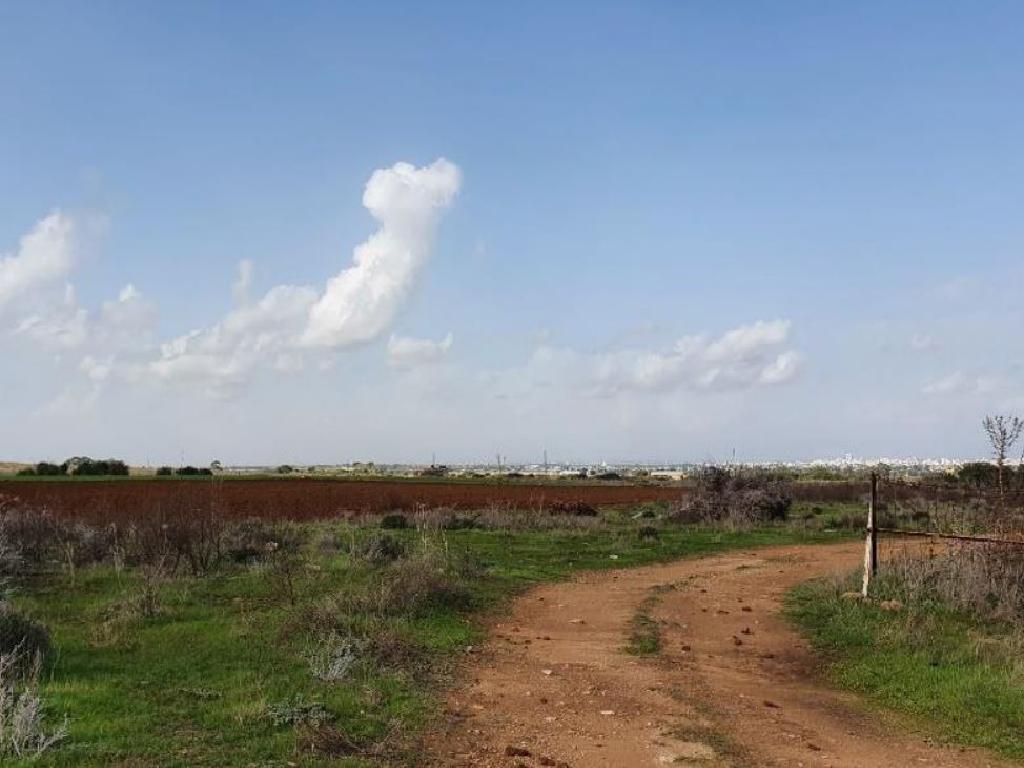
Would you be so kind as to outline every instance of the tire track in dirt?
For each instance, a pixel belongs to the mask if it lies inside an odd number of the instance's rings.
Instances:
[[[856,696],[831,690],[815,675],[815,657],[780,615],[782,596],[792,585],[816,576],[856,567],[864,551],[858,542],[835,545],[773,547],[637,569],[586,574],[572,581],[535,588],[516,601],[508,619],[494,626],[485,648],[447,702],[446,729],[427,738],[428,763],[441,766],[551,766],[629,768],[648,766],[796,766],[840,768],[891,768],[898,766],[969,768],[1011,765],[983,752],[938,745],[869,714]],[[662,625],[663,651],[657,658],[637,658],[623,652],[637,607],[657,588],[660,596],[652,614]]]

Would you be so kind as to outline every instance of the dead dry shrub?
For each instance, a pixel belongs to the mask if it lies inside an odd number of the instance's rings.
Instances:
[[[258,562],[265,558],[267,544],[280,539],[281,537],[274,522],[264,518],[248,517],[227,526],[225,533],[224,554],[229,561],[237,563],[246,563],[250,564]]]
[[[595,507],[585,502],[576,500],[577,501],[554,501],[548,504],[546,508],[551,515],[560,515],[580,517],[597,517],[599,513]]]
[[[348,552],[351,557],[358,559],[374,567],[389,564],[405,556],[409,548],[407,543],[390,534],[383,532],[372,532],[365,537],[351,540],[348,544]]]
[[[785,519],[792,504],[792,482],[778,474],[761,470],[735,469],[708,466],[700,469],[693,478],[693,490],[680,504],[670,510],[669,517],[676,522],[721,525],[731,529],[739,529]]]
[[[0,496],[0,541],[9,564],[6,569],[11,577],[23,574],[28,571],[37,570],[54,556],[52,536],[52,515],[45,510],[30,510],[17,499],[7,496]]]
[[[470,602],[470,592],[465,581],[465,564],[452,557],[440,544],[422,543],[417,549],[406,557],[395,561],[381,573],[375,584],[363,591],[352,593],[353,604],[351,608],[382,616],[417,616],[439,607],[467,607]]]
[[[53,730],[47,726],[44,705],[40,692],[40,680],[42,669],[42,653],[29,654],[20,645],[11,650],[0,653],[0,763],[10,759],[32,759],[52,749],[67,737],[67,721]]]
[[[934,601],[985,619],[1005,620],[1018,624],[1024,623],[1024,549],[1014,546],[974,542],[951,542],[940,552],[923,557],[920,549],[907,549],[886,561],[881,572],[880,589],[909,602]]]

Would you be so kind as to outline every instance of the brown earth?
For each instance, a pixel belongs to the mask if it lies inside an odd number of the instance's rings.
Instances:
[[[596,506],[679,500],[688,490],[678,483],[643,485],[620,482],[592,483],[511,481],[496,482],[318,479],[304,477],[288,478],[216,478],[193,479],[159,478],[112,480],[0,480],[0,496],[18,497],[27,504],[96,523],[186,514],[195,511],[214,510],[230,517],[286,518],[299,521],[373,512],[443,507],[463,509],[479,509],[494,505],[533,509],[548,508],[557,504],[583,504]],[[834,483],[796,483],[792,488],[794,499],[814,502],[855,501],[864,496],[864,483],[838,482]]]
[[[462,686],[447,701],[447,728],[428,739],[429,764],[443,766],[549,766],[633,768],[643,766],[815,766],[835,768],[892,768],[898,766],[974,768],[1009,765],[985,753],[940,745],[871,713],[856,696],[829,689],[817,675],[814,655],[780,615],[781,597],[790,586],[815,576],[856,567],[864,551],[858,542],[835,545],[777,547],[639,569],[587,574],[573,581],[536,588],[517,601],[508,619],[497,624]],[[637,658],[624,652],[632,620],[644,600],[662,632],[663,650],[658,658]]]
[[[213,508],[230,517],[262,517],[306,520],[369,512],[413,509],[419,506],[479,509],[495,504],[526,508],[548,508],[553,504],[585,503],[592,506],[680,500],[682,489],[676,484],[669,486],[614,484],[439,482],[290,479],[169,479],[17,481],[0,481],[0,494],[19,498],[27,504],[101,523],[127,518],[182,514]]]

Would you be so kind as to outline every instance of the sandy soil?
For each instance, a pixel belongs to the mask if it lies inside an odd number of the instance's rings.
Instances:
[[[487,644],[447,703],[448,729],[429,738],[426,752],[430,764],[444,766],[568,766],[572,768],[662,766],[828,766],[832,768],[892,768],[897,765],[960,768],[1010,765],[984,753],[936,744],[870,712],[855,696],[828,689],[817,674],[815,657],[780,615],[781,599],[788,587],[815,576],[855,567],[863,554],[861,543],[770,548],[640,569],[588,574],[574,581],[537,588],[518,600],[507,620],[495,625]],[[662,626],[663,650],[658,658],[637,658],[623,651],[637,607],[649,598],[657,601],[650,613]]]

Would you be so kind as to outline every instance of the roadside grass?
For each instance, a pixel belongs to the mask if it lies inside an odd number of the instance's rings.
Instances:
[[[411,529],[382,532],[376,524],[318,523],[303,566],[289,576],[292,600],[281,597],[279,577],[271,568],[241,565],[200,577],[173,576],[159,586],[158,609],[144,615],[118,612],[147,586],[137,568],[119,571],[107,565],[81,569],[73,577],[54,571],[23,586],[13,601],[19,609],[44,622],[52,633],[55,652],[47,667],[43,693],[52,722],[68,715],[69,738],[53,752],[11,765],[86,768],[105,766],[247,766],[357,766],[413,762],[416,735],[437,712],[437,698],[452,666],[484,636],[482,616],[531,584],[566,578],[579,571],[625,567],[770,544],[835,541],[838,535],[783,526],[737,533],[662,525],[657,539],[641,538],[628,510],[610,511],[600,526],[581,530],[454,530],[430,533]],[[431,551],[445,564],[445,583],[407,609],[396,602],[377,608],[396,563],[375,562],[357,553],[363,543],[386,534],[412,552]],[[332,681],[311,674],[312,643],[324,639],[310,629],[314,613],[375,641],[377,650],[357,653],[344,675]],[[431,560],[422,572],[428,580],[439,576]]]
[[[920,729],[948,742],[991,749],[1013,759],[1024,759],[1024,673],[1021,632],[1008,624],[983,620],[951,609],[936,601],[914,601],[897,611],[884,611],[878,602],[897,596],[896,590],[880,580],[874,600],[866,603],[840,596],[855,588],[856,574],[845,580],[818,580],[796,587],[787,597],[786,611],[825,658],[827,677],[837,685],[864,694],[868,700],[892,712],[908,715]]]

